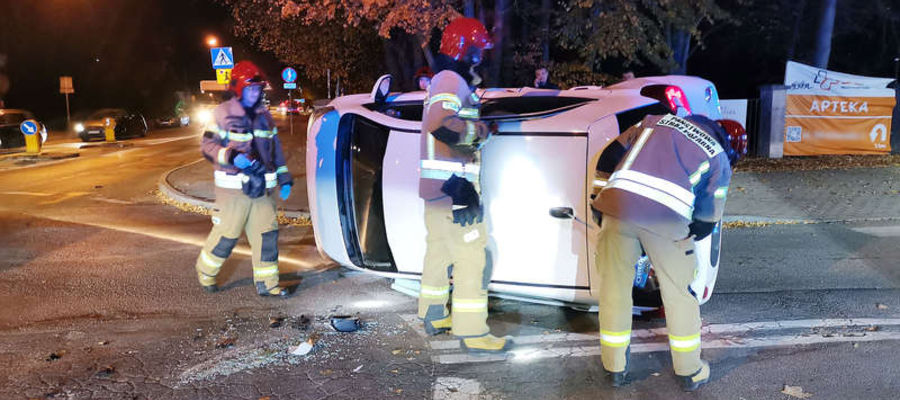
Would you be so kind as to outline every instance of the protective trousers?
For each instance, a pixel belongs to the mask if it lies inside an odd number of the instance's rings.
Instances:
[[[604,214],[598,240],[596,262],[600,278],[599,313],[601,344],[601,357],[605,370],[612,372],[622,372],[626,366],[626,351],[630,342],[632,318],[632,290],[635,273],[634,265],[641,255],[641,245],[648,255],[657,276],[665,309],[671,354],[676,375],[687,376],[696,372],[701,368],[700,353],[700,332],[701,324],[698,300],[687,290],[693,278],[696,265],[693,238],[674,241],[610,216]]]
[[[454,287],[452,293],[452,333],[459,337],[479,337],[489,334],[489,329],[486,322],[488,311],[487,289],[490,279],[491,271],[486,266],[489,262],[485,248],[487,244],[487,232],[485,223],[463,226],[452,222],[452,205],[449,197],[425,202],[426,246],[418,312],[419,317],[428,321],[443,319],[449,315],[447,305],[450,295],[450,278],[452,273]]]
[[[216,277],[223,263],[230,255],[242,232],[246,232],[252,252],[253,275],[258,287],[261,282],[267,291],[276,288],[279,282],[278,259],[278,227],[275,201],[271,193],[254,200],[243,194],[241,190],[227,189],[216,187],[216,201],[212,216],[213,227],[197,260],[196,268],[201,285],[208,286],[216,283]]]

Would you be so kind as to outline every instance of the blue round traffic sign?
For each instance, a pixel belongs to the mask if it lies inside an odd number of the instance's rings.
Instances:
[[[20,125],[20,129],[23,134],[28,135],[35,135],[38,131],[38,123],[34,120],[30,119],[23,121]]]
[[[290,67],[288,67],[282,70],[282,77],[284,81],[288,83],[292,83],[296,81],[298,75],[295,69]]]

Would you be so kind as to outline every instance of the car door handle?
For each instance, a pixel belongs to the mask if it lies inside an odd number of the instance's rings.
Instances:
[[[550,215],[555,218],[562,219],[573,219],[575,218],[574,214],[574,210],[570,207],[554,207],[549,210]]]

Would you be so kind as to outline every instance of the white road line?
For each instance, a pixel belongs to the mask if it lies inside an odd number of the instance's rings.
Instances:
[[[706,325],[701,328],[701,334],[706,335],[737,334],[771,330],[825,328],[838,328],[854,326],[891,326],[900,325],[900,319],[882,319],[861,318],[857,319],[815,319],[753,322],[749,323],[715,324]],[[555,334],[517,336],[513,337],[514,343],[526,345],[554,343],[558,342],[600,340],[597,333],[553,333]],[[666,337],[668,333],[666,328],[633,330],[632,339],[650,339],[658,337]],[[432,340],[428,343],[433,350],[448,350],[461,348],[458,340]],[[421,335],[426,336],[420,324],[410,323],[413,329],[421,330]]]
[[[823,336],[778,336],[757,338],[725,339],[717,339],[703,342],[702,349],[786,347],[815,344],[900,340],[900,332],[866,332],[865,336],[848,335],[827,337]],[[515,349],[506,354],[485,356],[465,354],[447,354],[432,356],[433,361],[442,364],[483,363],[488,362],[508,361],[523,363],[541,359],[568,357],[600,356],[600,346],[574,346],[572,347],[542,348],[521,348]],[[643,353],[668,351],[668,344],[664,342],[640,343],[631,345],[631,353]]]

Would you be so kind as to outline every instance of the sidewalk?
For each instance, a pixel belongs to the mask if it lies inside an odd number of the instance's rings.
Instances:
[[[804,162],[772,168],[745,168],[735,173],[730,186],[724,222],[739,224],[778,223],[812,223],[845,222],[900,219],[900,166],[892,165],[864,168],[841,166],[836,169],[803,170],[819,160],[804,160]],[[160,182],[161,191],[179,201],[206,208],[212,207],[213,198],[212,165],[203,159],[195,163],[176,169],[163,176]],[[295,187],[291,197],[286,204],[279,203],[289,217],[308,217],[308,202],[304,172],[299,166],[290,166],[295,178]]]

